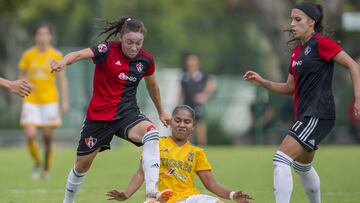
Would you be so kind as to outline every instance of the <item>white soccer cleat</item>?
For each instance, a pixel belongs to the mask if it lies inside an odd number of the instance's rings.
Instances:
[[[32,179],[34,180],[38,180],[40,177],[41,166],[40,164],[36,164],[33,169],[32,174]]]

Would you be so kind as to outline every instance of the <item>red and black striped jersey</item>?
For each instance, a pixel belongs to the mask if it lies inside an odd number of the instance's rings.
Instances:
[[[139,83],[142,78],[153,74],[155,70],[155,64],[153,56],[142,49],[136,57],[132,59],[130,59],[123,55],[121,48],[121,42],[110,41],[90,47],[94,54],[93,61],[95,65],[95,70],[93,82],[93,93],[87,112],[87,118],[90,120],[113,120],[120,119],[121,117],[134,110],[139,111],[136,98],[137,88]]]
[[[293,49],[290,62],[289,73],[293,75],[295,83],[294,104],[295,120],[305,116],[310,116],[325,119],[335,119],[335,108],[334,99],[332,91],[332,81],[334,69],[334,61],[331,59],[343,50],[336,42],[319,34],[314,34],[310,40],[303,44],[299,44]]]

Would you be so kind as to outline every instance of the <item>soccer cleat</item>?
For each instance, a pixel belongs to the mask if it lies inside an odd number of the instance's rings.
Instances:
[[[38,180],[40,178],[40,174],[41,166],[40,164],[35,164],[35,165],[32,172],[32,179],[34,180]]]
[[[49,172],[48,171],[44,171],[41,175],[41,178],[44,179],[48,180],[50,177]]]
[[[159,202],[166,202],[173,196],[174,192],[174,191],[170,189],[166,189],[162,191],[157,193],[156,196],[156,200]]]

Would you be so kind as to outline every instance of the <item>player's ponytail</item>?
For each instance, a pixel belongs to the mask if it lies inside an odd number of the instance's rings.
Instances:
[[[146,29],[142,21],[140,21],[129,16],[124,16],[119,19],[119,20],[111,22],[109,21],[105,21],[105,25],[102,30],[102,32],[96,37],[99,37],[105,34],[107,34],[106,38],[102,41],[107,41],[110,37],[114,36],[119,33],[120,33],[121,36],[129,32],[140,32],[144,34],[146,33]]]

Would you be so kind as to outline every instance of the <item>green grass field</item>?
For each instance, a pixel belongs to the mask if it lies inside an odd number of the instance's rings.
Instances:
[[[61,203],[68,173],[73,164],[75,156],[75,149],[62,148],[56,147],[53,167],[50,180],[33,181],[30,176],[32,164],[25,148],[6,148],[0,149],[0,203]],[[274,202],[272,187],[272,157],[276,149],[275,147],[209,147],[205,149],[212,165],[215,178],[224,185],[232,189],[242,189],[252,195],[257,203],[270,203]],[[321,178],[322,194],[322,203],[360,203],[360,148],[356,146],[348,146],[336,147],[322,146],[318,153],[314,164]],[[140,150],[128,144],[124,144],[110,151],[102,152],[95,161],[78,195],[77,203],[94,203],[111,202],[106,200],[105,193],[108,189],[115,188],[125,189],[134,171],[138,166],[140,154]],[[294,173],[294,188],[291,203],[306,203],[307,199],[301,188],[298,177]],[[127,202],[142,203],[144,199],[144,187]],[[208,193],[201,185],[198,179],[198,185],[204,193]]]

